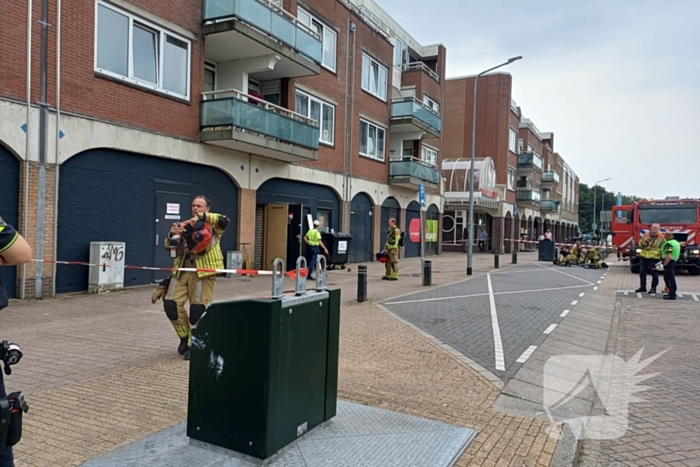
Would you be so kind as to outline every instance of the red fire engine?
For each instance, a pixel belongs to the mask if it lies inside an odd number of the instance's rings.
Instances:
[[[619,258],[629,258],[631,273],[639,273],[640,261],[636,245],[642,234],[650,230],[653,223],[660,224],[661,230],[673,232],[675,237],[682,245],[681,255],[679,259],[677,269],[686,269],[690,275],[700,275],[700,199],[680,199],[676,197],[668,197],[662,200],[642,200],[630,205],[621,205],[612,207],[612,228],[613,244],[617,249]]]

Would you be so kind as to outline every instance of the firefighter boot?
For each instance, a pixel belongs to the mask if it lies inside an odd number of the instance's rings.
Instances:
[[[656,291],[656,287],[651,287],[648,293],[650,294],[648,295],[656,295],[657,289]]]
[[[189,342],[189,338],[187,337],[181,337],[180,339],[180,343],[178,347],[178,352],[179,354],[184,356],[187,351],[188,351],[190,347]]]
[[[647,292],[646,287],[642,286],[639,286],[641,287],[637,289],[636,288],[635,293],[643,293]]]

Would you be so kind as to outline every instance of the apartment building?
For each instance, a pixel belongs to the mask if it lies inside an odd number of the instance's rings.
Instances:
[[[212,209],[233,219],[222,240],[222,251],[245,251],[255,268],[269,269],[275,257],[284,258],[289,270],[306,248],[302,239],[312,219],[319,219],[324,229],[351,233],[350,262],[370,261],[385,241],[387,220],[393,216],[408,234],[405,256],[420,255],[419,186],[424,186],[428,224],[426,254],[438,253],[442,206],[440,168],[442,153],[442,113],[445,101],[445,47],[420,45],[372,0],[75,0],[58,11],[53,1],[44,15],[41,2],[8,4],[6,25],[0,33],[3,45],[0,80],[0,182],[1,216],[18,227],[44,260],[88,261],[90,241],[126,242],[125,264],[169,267],[172,260],[162,245],[173,221],[188,219],[192,197],[205,194],[212,202]],[[89,270],[85,267],[37,263],[18,270],[3,268],[3,280],[13,296],[28,297],[87,290]],[[129,269],[124,273],[125,286],[147,284],[163,278],[166,273]]]
[[[489,236],[488,248],[510,252],[510,239],[534,241],[548,229],[552,232],[556,241],[571,237],[578,233],[578,176],[554,149],[554,133],[542,133],[530,119],[526,118],[512,97],[512,76],[506,73],[494,73],[478,78],[477,95],[474,183],[475,227],[474,242],[478,242],[478,233],[484,229]],[[444,151],[442,163],[442,174],[446,181],[444,190],[445,204],[443,238],[443,249],[461,250],[467,240],[468,214],[470,195],[470,160],[472,143],[473,93],[475,76],[447,79],[446,92]],[[534,244],[521,242],[521,249],[534,249]]]

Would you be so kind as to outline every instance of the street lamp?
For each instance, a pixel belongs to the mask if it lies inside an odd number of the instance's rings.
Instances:
[[[595,183],[594,186],[594,193],[593,214],[593,220],[592,225],[593,229],[593,233],[594,235],[597,227],[595,212],[597,202],[596,199],[596,190],[598,183],[600,183],[611,180],[611,178],[606,178],[608,179],[601,180]]]
[[[509,59],[505,62],[487,70],[480,72],[475,78],[473,96],[473,110],[472,133],[472,141],[470,165],[470,196],[469,209],[468,232],[468,254],[467,275],[472,275],[473,253],[474,218],[474,173],[475,151],[476,112],[477,100],[477,89],[478,79],[480,76],[521,59],[523,56],[517,56]]]

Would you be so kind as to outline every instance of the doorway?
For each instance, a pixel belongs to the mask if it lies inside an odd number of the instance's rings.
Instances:
[[[350,244],[348,255],[348,263],[358,263],[372,261],[373,224],[372,209],[372,204],[370,199],[365,193],[359,193],[352,199],[351,206],[350,233],[352,237]]]
[[[155,234],[154,265],[161,268],[167,268],[172,267],[174,258],[170,250],[165,248],[165,241],[173,224],[189,219],[191,212],[191,184],[160,181],[156,181]],[[170,271],[153,271],[153,282],[159,282],[168,277]]]

